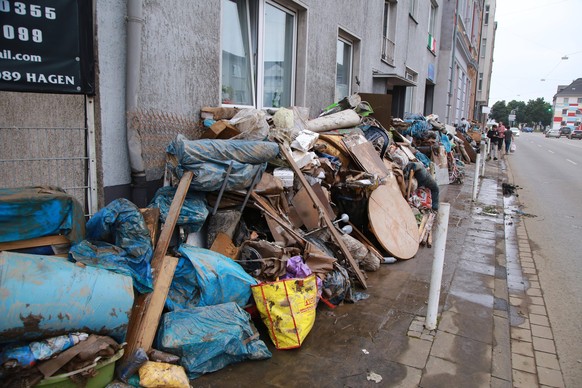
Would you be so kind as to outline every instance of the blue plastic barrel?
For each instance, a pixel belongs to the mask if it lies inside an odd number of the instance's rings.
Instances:
[[[77,331],[108,335],[120,342],[124,340],[134,299],[134,295],[131,277],[94,267],[80,267],[60,257],[5,252],[0,252],[0,330],[0,342],[19,340],[30,341]]]

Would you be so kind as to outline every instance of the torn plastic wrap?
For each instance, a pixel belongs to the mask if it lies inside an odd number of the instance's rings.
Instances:
[[[166,307],[171,310],[182,309],[221,304],[229,302],[234,302],[243,307],[248,304],[251,294],[251,285],[258,284],[256,280],[251,276],[235,261],[221,254],[207,249],[196,247],[183,243],[178,250],[180,258],[166,301]]]
[[[121,198],[114,201],[97,212],[87,223],[87,239],[71,247],[70,256],[74,261],[78,261],[88,265],[102,268],[126,275],[130,275],[133,279],[135,288],[141,293],[152,292],[153,284],[150,264],[153,253],[151,238],[143,217],[136,205],[125,199]]]
[[[73,244],[84,239],[85,231],[85,221],[83,209],[78,201],[63,190],[56,187],[24,187],[20,188],[0,188],[0,242],[15,241],[60,234],[67,236]]]
[[[204,193],[197,193],[192,191],[188,191],[183,204],[176,224],[185,228],[186,233],[195,233],[200,231],[209,213],[206,198]],[[159,188],[148,208],[160,208],[160,222],[165,223],[173,199],[177,188],[170,186]]]
[[[228,365],[246,360],[258,360],[269,359],[272,355],[266,345],[255,332],[249,314],[235,303],[231,302],[223,304],[170,312],[163,315],[157,337],[157,349],[177,355],[181,357],[180,363],[186,370],[190,379],[194,379],[206,373],[217,371]]]
[[[178,135],[176,139],[167,146],[167,153],[175,156],[178,164],[172,168],[174,173],[180,179],[184,171],[191,171],[195,174],[190,186],[194,190],[205,192],[218,191],[221,187],[226,175],[226,171],[232,161],[232,168],[225,189],[228,191],[245,189],[250,186],[257,172],[266,170],[267,162],[279,155],[279,147],[277,143],[265,141],[225,140],[211,140],[207,139],[195,140],[188,140],[182,135]]]

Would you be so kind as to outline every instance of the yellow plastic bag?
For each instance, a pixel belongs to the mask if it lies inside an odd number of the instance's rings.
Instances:
[[[139,370],[140,386],[148,388],[164,387],[167,388],[188,388],[190,387],[188,378],[183,367],[178,365],[174,365],[166,363],[155,362],[147,361]]]
[[[253,296],[262,319],[269,330],[270,337],[277,349],[290,349],[300,347],[302,343],[314,325],[316,312],[317,294],[317,286],[315,274],[303,279],[296,278],[283,280],[251,286]]]

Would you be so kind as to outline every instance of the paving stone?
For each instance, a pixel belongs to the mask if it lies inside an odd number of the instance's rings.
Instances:
[[[542,292],[540,288],[529,288],[526,292],[527,295],[532,296],[542,296]]]
[[[437,357],[462,365],[464,369],[479,372],[490,374],[491,370],[491,362],[492,346],[476,340],[440,331],[438,331],[431,351],[431,356]]]
[[[535,263],[534,265],[533,261],[521,261],[521,267],[524,268],[531,268],[535,269]]]
[[[539,281],[530,281],[530,288],[538,288],[538,289],[540,288],[540,284]]]
[[[493,346],[492,365],[491,367],[493,376],[510,381],[512,376],[511,361],[510,355],[511,355],[509,331],[508,320],[498,317],[494,317],[493,338]]]
[[[492,377],[491,380],[491,388],[512,388],[512,386],[511,381],[506,380],[495,377]]]
[[[395,358],[391,360],[408,366],[421,369],[425,366],[427,358],[429,354],[432,343],[430,342],[415,338],[408,338],[408,348],[402,353]]]
[[[533,314],[529,314],[530,323],[532,324],[544,326],[548,327],[550,326],[548,317],[545,315]]]
[[[530,329],[530,323],[528,319],[524,317],[523,322],[522,322],[518,324],[512,324],[512,327],[515,327],[525,329]]]
[[[514,369],[513,372],[513,386],[518,387],[529,388],[536,387],[538,384],[537,378],[535,374],[529,373]]]
[[[510,331],[512,340],[515,340],[528,342],[532,342],[532,340],[531,331],[527,329],[511,327]]]
[[[512,353],[512,365],[513,369],[517,369],[523,371],[531,373],[536,373],[535,360],[533,357],[529,357],[515,353]]]
[[[530,357],[534,357],[534,352],[532,343],[528,342],[518,341],[512,341],[511,344],[511,351],[514,353],[519,354]]]
[[[564,387],[564,384],[561,372],[557,370],[540,367],[537,368],[538,376],[540,384],[546,385],[552,387]]]
[[[544,299],[541,297],[530,297],[529,300],[532,303],[530,304],[539,305],[545,305]]]
[[[489,372],[485,372],[477,371],[463,367],[464,364],[459,364],[437,357],[431,355],[427,363],[424,374],[422,377],[419,387],[476,387],[489,388],[491,385],[490,381],[491,379]]]
[[[555,345],[553,340],[538,337],[534,337],[532,338],[534,349],[534,350],[539,351],[555,354],[556,354],[556,350]]]
[[[518,297],[512,296],[510,296],[509,299],[509,301],[512,306],[516,306],[518,307],[522,305],[523,301],[523,299]]]
[[[443,312],[438,326],[438,330],[453,334],[459,335],[465,337],[474,339],[482,342],[491,344],[493,328],[493,320],[491,319],[476,317],[469,315],[447,311]]]
[[[548,353],[535,351],[535,355],[536,365],[540,367],[542,367],[550,369],[560,370],[560,367],[559,362],[556,355]]]
[[[554,339],[552,331],[549,327],[537,325],[531,325],[531,327],[532,335],[538,337],[549,339]]]
[[[524,274],[537,274],[537,270],[534,268],[522,267],[522,270]]]
[[[545,306],[535,305],[531,305],[530,304],[529,309],[530,314],[536,314],[543,315],[547,315],[546,311]]]

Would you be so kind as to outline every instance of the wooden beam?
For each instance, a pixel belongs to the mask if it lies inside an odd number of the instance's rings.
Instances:
[[[32,248],[42,246],[57,245],[66,244],[70,244],[70,240],[66,236],[62,235],[53,235],[51,236],[46,236],[24,240],[5,242],[0,243],[0,251],[5,250],[12,250],[28,248]]]
[[[174,274],[179,259],[170,256],[166,256],[167,250],[185,198],[193,176],[192,171],[186,171],[182,177],[173,199],[152,258],[151,267],[153,278],[153,292],[139,296],[134,303],[126,337],[127,344],[125,349],[124,360],[131,356],[138,348],[143,348],[146,352],[150,350],[152,345],[167,296]]]
[[[352,256],[332,221],[323,209],[325,209],[319,198],[315,193],[311,186],[307,181],[302,172],[295,162],[291,154],[283,144],[280,147],[282,153],[300,181],[307,191],[311,199],[315,205],[320,211],[322,217],[332,236],[336,243],[340,248],[342,252],[347,259],[350,265],[354,271],[358,280],[364,289],[368,288],[366,282],[364,275],[359,268],[357,263]]]

